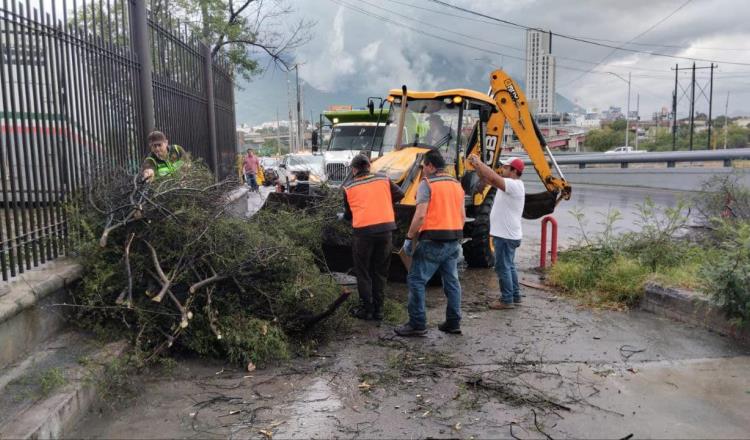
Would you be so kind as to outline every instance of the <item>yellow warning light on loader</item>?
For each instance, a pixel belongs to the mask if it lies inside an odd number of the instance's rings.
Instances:
[[[463,98],[460,96],[455,96],[453,99],[453,103],[456,104],[458,104],[462,102]]]

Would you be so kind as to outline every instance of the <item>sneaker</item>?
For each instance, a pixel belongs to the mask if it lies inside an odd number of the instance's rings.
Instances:
[[[363,320],[372,320],[372,312],[366,308],[362,306],[358,306],[350,309],[350,315],[355,318]]]
[[[448,322],[444,322],[438,325],[438,329],[443,332],[451,334],[461,334],[462,332],[459,324],[449,324]]]
[[[521,305],[523,301],[522,300],[521,298],[517,298],[519,299],[514,299],[513,301],[514,305]]]
[[[496,300],[488,305],[489,308],[495,310],[513,309],[515,308],[514,304],[510,303],[506,303],[499,301]]]
[[[394,327],[394,331],[397,335],[406,337],[417,336],[424,336],[428,333],[426,328],[422,329],[416,329],[407,323],[395,328]]]

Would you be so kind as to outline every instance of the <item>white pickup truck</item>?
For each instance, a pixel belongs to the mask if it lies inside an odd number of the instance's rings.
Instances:
[[[635,150],[634,147],[628,146],[622,146],[603,152],[606,154],[615,154],[636,153],[643,153],[647,151],[645,150]]]

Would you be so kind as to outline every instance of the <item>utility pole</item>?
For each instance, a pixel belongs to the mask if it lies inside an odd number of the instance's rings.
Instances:
[[[715,64],[711,63],[710,70],[710,80],[709,103],[709,108],[707,125],[708,135],[708,142],[707,149],[713,149],[711,144],[712,134],[712,106],[713,84],[713,77],[714,65]]]
[[[689,150],[692,151],[693,149],[694,120],[695,100],[694,101],[695,96],[695,63],[693,63],[692,71],[691,90],[691,100],[689,120],[690,129],[689,138]]]
[[[288,136],[289,152],[294,154],[295,150],[295,143],[296,135],[292,136],[293,131],[292,129],[294,124],[293,123],[291,100],[290,88],[291,86],[288,71],[287,73],[287,90],[288,124]]]
[[[709,143],[710,145],[711,125],[710,119],[712,114],[712,100],[713,78],[713,69],[718,66],[712,63],[711,66],[701,67],[696,67],[694,62],[692,67],[680,69],[678,65],[675,66],[675,87],[673,97],[673,115],[674,120],[673,131],[673,151],[676,147],[677,121],[676,111],[678,98],[677,99],[678,81],[678,72],[681,70],[692,70],[690,104],[689,117],[689,127],[690,131],[689,138],[689,147],[691,151],[693,148],[694,123],[695,109],[695,94],[696,70],[703,69],[711,69],[710,89],[711,89],[708,99],[709,103],[709,119],[708,123],[709,135]]]
[[[728,129],[729,122],[728,119],[728,108],[729,96],[729,92],[727,92],[727,96],[725,105],[724,136],[724,149],[728,148],[727,147]]]
[[[631,84],[631,74],[629,71],[628,78],[628,89],[627,104],[626,123],[625,142],[625,146],[628,147],[629,145],[629,122],[630,106]]]
[[[636,113],[635,132],[635,148],[636,152],[638,150],[639,140],[638,129],[639,131],[639,122],[640,118],[639,113],[639,93],[637,93]]]
[[[277,151],[277,156],[281,156],[280,152],[281,152],[280,130],[279,123],[279,113],[278,108],[277,106],[276,113],[276,131]]]
[[[302,111],[301,108],[299,74],[299,68],[298,64],[295,64],[296,82],[297,104],[297,140],[297,144],[299,150],[303,147],[303,138],[301,126]]]
[[[677,63],[675,66],[675,83],[673,96],[672,107],[672,150],[675,151],[676,149],[677,122],[677,97],[678,79],[679,67]]]

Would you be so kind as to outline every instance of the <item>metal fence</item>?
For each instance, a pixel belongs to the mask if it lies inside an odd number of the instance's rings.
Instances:
[[[153,127],[164,131],[170,139],[210,165],[220,179],[231,174],[235,149],[233,78],[229,65],[213,60],[207,47],[181,25],[167,18],[153,16],[146,11],[145,0],[97,0],[80,2],[75,0],[29,0],[25,3],[8,0],[0,0],[0,52],[2,56],[0,106],[0,181],[0,272],[4,281],[65,253],[68,233],[64,205],[72,192],[85,186],[93,174],[122,168],[136,170],[147,151],[145,136]],[[139,37],[147,43],[138,45]]]

